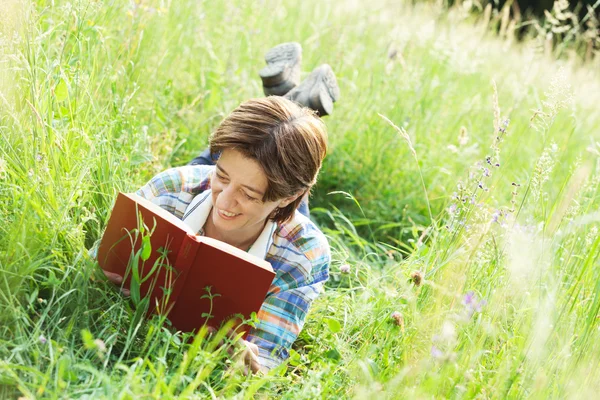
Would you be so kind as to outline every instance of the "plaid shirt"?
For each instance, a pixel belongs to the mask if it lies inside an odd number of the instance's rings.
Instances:
[[[318,228],[307,218],[297,211],[293,219],[285,223],[276,225],[266,251],[265,260],[269,262],[276,274],[258,315],[258,325],[250,330],[247,340],[256,344],[259,349],[259,358],[263,366],[269,369],[278,365],[289,356],[289,351],[302,328],[311,303],[320,293],[329,275],[330,252],[327,240]],[[181,219],[195,196],[210,189],[210,178],[215,166],[194,165],[168,169],[153,178],[136,193],[150,200]]]

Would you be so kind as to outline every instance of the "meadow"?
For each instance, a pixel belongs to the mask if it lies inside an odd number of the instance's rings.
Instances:
[[[448,11],[434,5],[383,1],[345,1],[58,0],[0,0],[0,398],[290,398],[478,398],[594,398],[600,388],[600,272],[598,227],[600,220],[600,79],[597,60],[583,65],[575,59],[553,60],[536,39],[518,43],[509,35],[494,36],[459,7]],[[246,376],[204,332],[188,344],[186,335],[172,332],[158,319],[147,321],[103,279],[88,251],[99,240],[118,191],[134,191],[160,171],[189,162],[207,143],[207,138],[223,117],[245,99],[263,96],[257,72],[264,64],[263,53],[275,44],[289,40],[303,44],[303,74],[326,62],[336,71],[342,96],[327,120],[330,149],[311,199],[312,216],[329,238],[332,249],[331,277],[324,294],[314,304],[288,362],[264,375]]]

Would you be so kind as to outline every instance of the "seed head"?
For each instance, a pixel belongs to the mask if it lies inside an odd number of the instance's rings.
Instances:
[[[421,272],[419,271],[413,271],[410,276],[412,282],[416,287],[420,286],[423,280],[423,276]]]
[[[469,136],[466,128],[467,127],[461,126],[459,135],[458,140],[459,145],[462,146],[466,145],[468,143],[469,139]]]

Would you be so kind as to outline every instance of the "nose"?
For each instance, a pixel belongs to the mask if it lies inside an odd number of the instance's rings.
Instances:
[[[231,211],[236,207],[237,203],[235,195],[235,191],[232,185],[226,185],[218,196],[219,203],[218,207],[227,211]]]

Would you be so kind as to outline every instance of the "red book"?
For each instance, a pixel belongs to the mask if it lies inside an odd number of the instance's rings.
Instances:
[[[133,301],[150,295],[149,312],[167,316],[175,328],[184,332],[196,331],[204,324],[217,328],[230,317],[240,315],[247,319],[260,309],[275,275],[270,264],[266,261],[218,240],[196,235],[185,223],[167,211],[136,194],[119,193],[100,245],[97,258],[101,269],[126,277],[124,287],[130,289]],[[138,259],[128,270],[128,265],[137,251]],[[138,225],[138,215],[146,227],[140,235],[142,225]],[[137,275],[138,285],[132,283],[132,277]],[[240,328],[246,332],[249,326]]]

